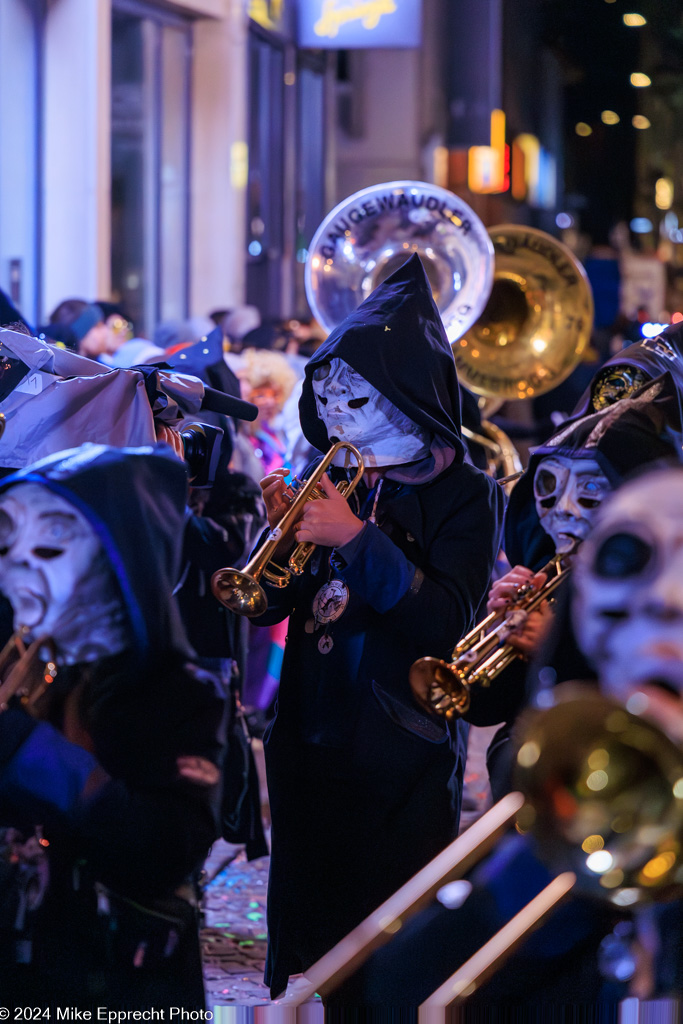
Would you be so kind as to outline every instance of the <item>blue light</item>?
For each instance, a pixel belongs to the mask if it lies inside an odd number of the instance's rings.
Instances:
[[[641,335],[645,338],[655,338],[665,330],[670,324],[666,323],[646,322],[641,325]]]
[[[635,233],[647,233],[653,230],[652,222],[648,218],[642,217],[636,217],[631,220],[630,225],[630,229]]]
[[[254,239],[248,246],[248,250],[249,254],[253,256],[257,256],[261,254],[263,248],[260,242]]]

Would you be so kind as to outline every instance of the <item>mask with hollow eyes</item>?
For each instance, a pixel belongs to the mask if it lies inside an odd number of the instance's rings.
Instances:
[[[611,485],[595,460],[582,458],[574,459],[561,456],[549,456],[540,461],[534,477],[534,494],[537,512],[542,527],[552,538],[557,553],[565,553],[571,550],[577,541],[583,541],[590,529],[596,511],[605,496],[611,489]]]
[[[328,363],[322,364],[314,370],[312,381],[318,415],[324,424],[331,444],[338,440],[351,443],[360,450],[367,468],[406,464],[426,457],[430,452],[429,435],[405,415],[348,364],[337,356]],[[346,453],[341,452],[334,462],[339,465],[347,465]]]
[[[605,503],[593,532],[581,549],[575,565],[572,616],[575,632],[582,651],[599,673],[602,687],[610,694],[623,699],[638,683],[657,682],[679,694],[683,694],[683,473],[679,470],[664,470],[649,474],[623,486]]]
[[[80,512],[65,500],[37,484],[21,483],[0,495],[0,589],[12,604],[15,630],[27,626],[31,640],[43,635],[53,638],[57,648],[57,660],[63,662],[92,661],[118,652],[127,646],[126,618],[116,583],[100,543],[91,526]]]

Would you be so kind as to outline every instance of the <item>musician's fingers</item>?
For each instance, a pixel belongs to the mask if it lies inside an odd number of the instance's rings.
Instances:
[[[281,467],[271,471],[270,473],[260,480],[261,489],[264,491],[275,484],[284,486],[284,478],[289,474],[289,470],[285,467]]]

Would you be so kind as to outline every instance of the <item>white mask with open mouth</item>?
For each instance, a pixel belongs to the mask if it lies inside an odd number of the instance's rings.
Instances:
[[[583,541],[589,532],[598,507],[612,488],[610,483],[595,460],[584,458],[573,459],[562,456],[549,456],[540,461],[534,477],[534,493],[537,511],[541,525],[554,541],[556,553],[568,553],[578,541]]]
[[[312,381],[318,416],[323,421],[331,444],[337,441],[349,442],[359,449],[367,467],[381,467],[406,464],[426,457],[430,453],[429,435],[400,410],[341,358],[336,357],[314,369]],[[337,465],[351,464],[343,452],[334,460]]]
[[[62,662],[91,661],[120,651],[127,645],[126,618],[117,586],[99,540],[92,527],[81,513],[64,499],[35,483],[21,483],[0,495],[0,589],[12,604],[15,630],[26,627],[30,638],[51,637],[57,648],[57,660]]]
[[[683,696],[683,471],[663,470],[648,474],[621,487],[604,507],[593,532],[580,551],[574,573],[573,625],[581,650],[598,671],[602,686],[607,693],[623,700],[638,684],[659,683]]]

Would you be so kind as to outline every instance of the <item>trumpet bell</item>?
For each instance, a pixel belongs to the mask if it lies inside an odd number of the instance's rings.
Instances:
[[[518,815],[518,829],[535,833],[542,858],[558,870],[574,870],[581,889],[623,907],[659,898],[671,898],[683,884],[682,848],[683,838],[683,752],[656,727],[598,694],[565,684],[554,691],[559,700],[554,706],[531,715],[517,756],[515,784],[528,798]]]
[[[258,617],[267,610],[267,597],[262,587],[253,577],[237,569],[228,567],[217,571],[212,577],[211,584],[213,595],[228,609],[238,614],[250,617]]]
[[[475,394],[510,399],[525,399],[542,394],[557,386],[571,373],[589,344],[593,320],[593,302],[591,288],[582,266],[570,250],[550,235],[534,228],[510,224],[489,228],[495,255],[494,281],[488,301],[479,318],[453,345],[454,356],[460,379]]]
[[[423,657],[412,664],[409,675],[409,681],[413,695],[416,699],[428,712],[439,714],[448,719],[465,714],[470,705],[469,689],[459,677],[456,670],[446,661],[432,657]]]
[[[329,333],[415,252],[420,256],[449,340],[453,341],[477,320],[485,305],[493,278],[493,246],[484,224],[465,202],[448,190],[420,181],[403,180],[384,183],[364,189],[348,197],[330,212],[318,228],[311,242],[305,270],[306,293],[312,313]]]

